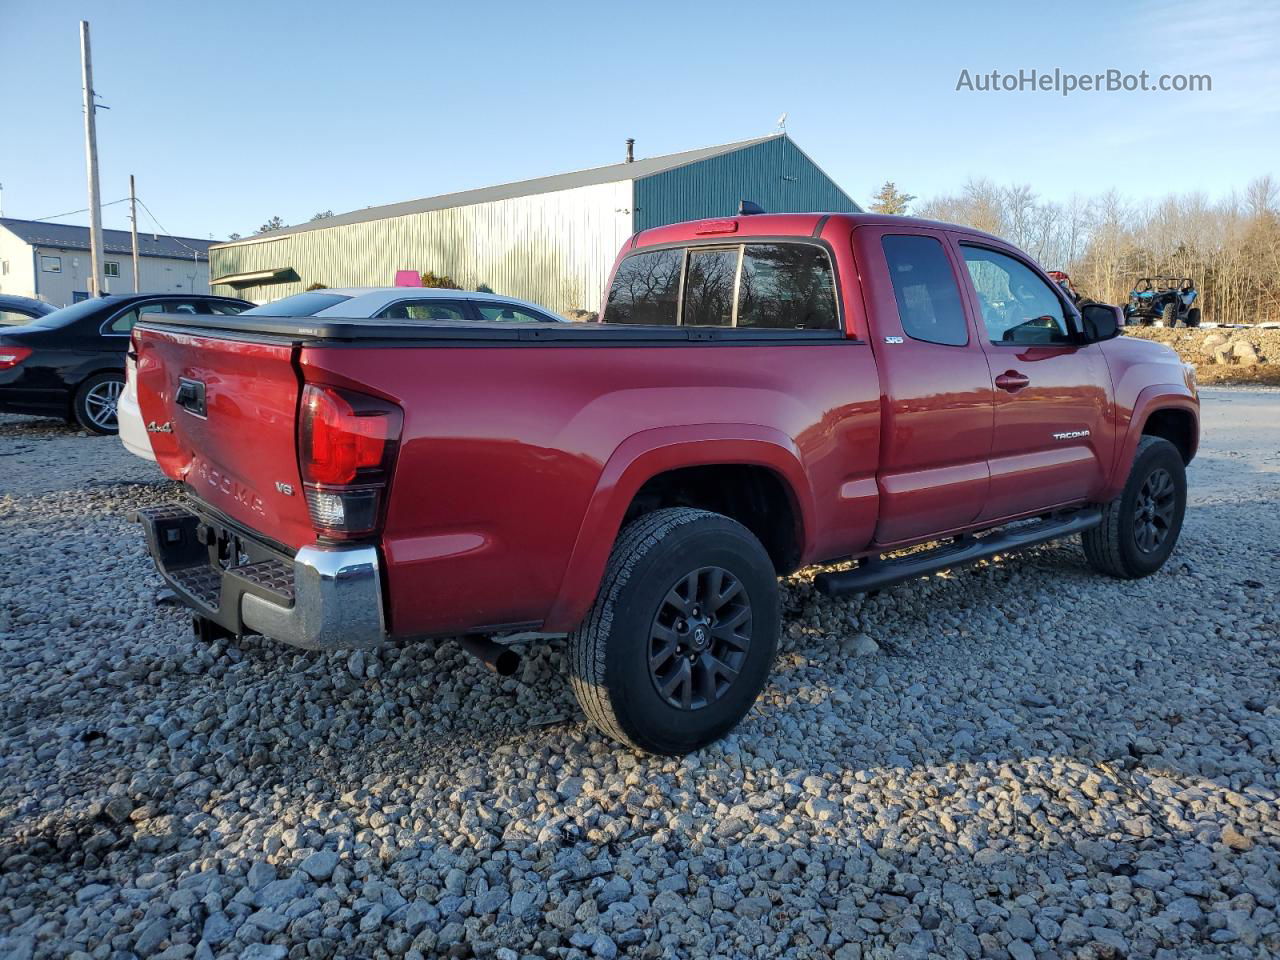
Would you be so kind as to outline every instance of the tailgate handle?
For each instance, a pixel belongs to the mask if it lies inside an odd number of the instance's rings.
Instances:
[[[184,378],[180,378],[178,390],[175,399],[176,404],[189,412],[201,417],[206,416],[206,404],[205,383]]]

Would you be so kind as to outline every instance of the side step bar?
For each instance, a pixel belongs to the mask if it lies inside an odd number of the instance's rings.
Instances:
[[[994,556],[1026,548],[1087,530],[1101,524],[1101,508],[1089,507],[1021,526],[998,530],[980,537],[965,534],[946,546],[892,560],[884,560],[878,557],[864,559],[858,567],[845,571],[821,573],[815,577],[815,585],[819,591],[830,596],[878,590],[903,581]]]

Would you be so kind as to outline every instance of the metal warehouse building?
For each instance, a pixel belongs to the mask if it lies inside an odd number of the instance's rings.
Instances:
[[[625,240],[638,230],[690,219],[731,215],[745,198],[772,212],[857,212],[861,209],[785,133],[576,172],[360,210],[210,247],[213,292],[241,296],[262,302],[297,293],[315,284],[330,286],[391,286],[398,269],[448,275],[465,288],[487,287],[495,292],[538,302],[561,312],[597,309],[613,259]]]

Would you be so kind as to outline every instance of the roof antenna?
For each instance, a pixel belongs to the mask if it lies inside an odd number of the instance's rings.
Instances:
[[[781,132],[785,133],[785,124],[788,116],[788,112],[783,112],[776,121],[777,129]]]
[[[625,162],[630,163],[634,162],[634,150],[635,138],[627,138],[625,142],[626,144],[626,155]]]
[[[742,199],[739,205],[738,215],[741,216],[762,214],[766,212],[760,205],[750,200]]]

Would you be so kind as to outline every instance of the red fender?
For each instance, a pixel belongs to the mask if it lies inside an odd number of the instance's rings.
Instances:
[[[776,473],[790,493],[800,522],[801,549],[807,556],[812,545],[813,494],[796,443],[780,431],[760,425],[714,423],[648,430],[632,435],[619,446],[607,461],[582,523],[556,600],[542,628],[548,632],[565,632],[574,629],[586,615],[595,598],[609,556],[629,504],[646,481],[662,472],[687,467],[717,465],[745,465],[766,467]]]
[[[1140,391],[1127,420],[1121,442],[1117,444],[1117,452],[1109,482],[1101,498],[1103,503],[1121,495],[1142,435],[1142,430],[1150,415],[1160,410],[1173,409],[1186,412],[1193,420],[1190,455],[1194,457],[1198,448],[1199,432],[1199,413],[1197,400],[1185,384],[1152,384]],[[1125,411],[1119,411],[1122,418]]]

